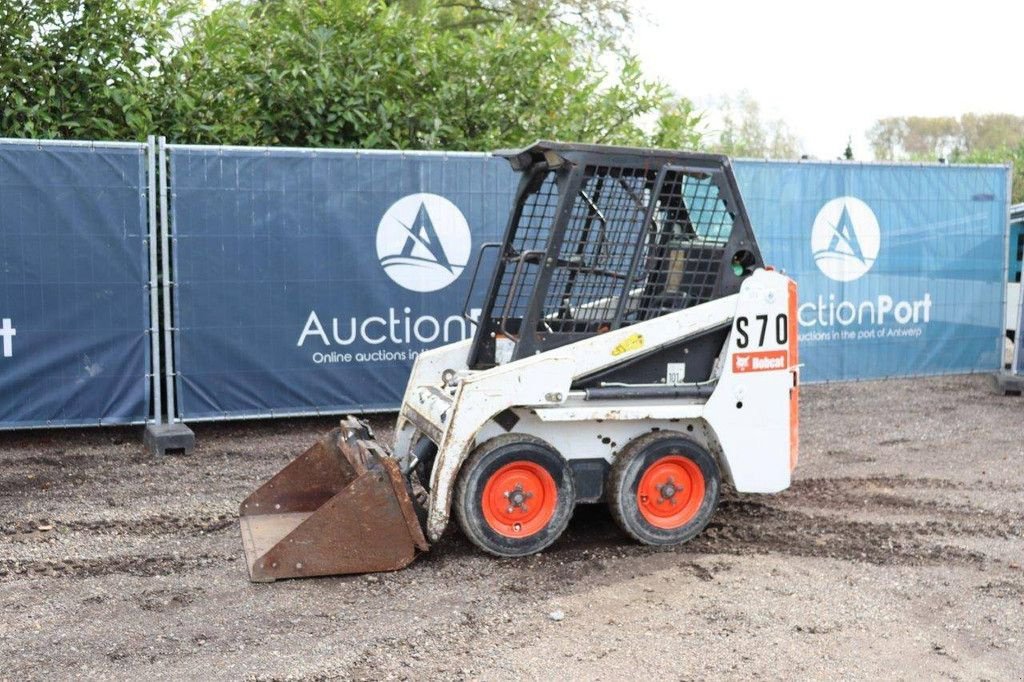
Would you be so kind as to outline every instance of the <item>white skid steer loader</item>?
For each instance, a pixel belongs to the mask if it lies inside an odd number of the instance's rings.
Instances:
[[[715,512],[723,480],[742,492],[771,493],[787,489],[797,459],[799,374],[795,282],[764,265],[727,157],[655,150],[541,142],[521,151],[498,152],[522,175],[502,244],[484,244],[477,266],[494,249],[496,261],[473,338],[418,355],[399,412],[393,449],[375,441],[369,428],[351,416],[241,504],[241,531],[251,580],[397,570],[442,537],[453,511],[463,532],[478,547],[497,556],[514,557],[539,552],[558,540],[578,503],[606,503],[626,535],[653,546],[682,543],[700,533]]]

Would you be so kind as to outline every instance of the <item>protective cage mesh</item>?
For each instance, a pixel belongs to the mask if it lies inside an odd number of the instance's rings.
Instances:
[[[552,170],[540,176],[536,190],[524,195],[510,250],[504,256],[506,263],[493,305],[494,314],[505,319],[505,326],[509,327],[508,320],[512,321],[512,328],[505,333],[517,333],[520,322],[525,313],[537,281],[544,255],[546,251],[555,219],[559,196],[556,173]]]
[[[559,188],[555,171],[547,171],[532,193],[525,193],[495,297],[493,310],[501,332],[515,338],[522,323],[549,253],[558,253],[550,264],[550,277],[542,294],[537,333],[590,333],[617,328],[711,300],[735,217],[720,191],[721,174],[674,168],[657,169],[586,165],[562,232],[556,229]],[[576,186],[567,181],[562,187]]]

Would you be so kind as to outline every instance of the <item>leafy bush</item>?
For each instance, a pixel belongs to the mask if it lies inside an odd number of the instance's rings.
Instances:
[[[140,139],[153,132],[176,142],[230,144],[427,149],[483,149],[524,144],[538,137],[606,143],[696,146],[698,118],[687,100],[676,100],[664,84],[644,78],[636,58],[620,49],[613,31],[585,30],[597,24],[600,11],[624,12],[622,3],[588,0],[565,3],[522,0],[478,4],[371,0],[224,0],[206,15],[190,0],[43,0],[9,0],[0,11],[0,25],[11,26],[15,40],[0,50],[0,92],[5,106],[0,134],[11,136],[99,139]],[[566,13],[552,13],[565,4]]]
[[[182,0],[138,0],[125,2],[114,0],[1,0],[0,5],[0,136],[39,138],[139,139],[154,131],[150,91],[162,57],[172,48],[172,41],[190,6]]]

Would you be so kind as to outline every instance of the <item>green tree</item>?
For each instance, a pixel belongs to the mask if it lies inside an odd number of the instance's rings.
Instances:
[[[966,113],[959,118],[951,117],[925,117],[921,116],[893,117],[878,120],[867,133],[877,160],[907,160],[926,161],[999,150],[1013,150],[1024,141],[1024,117],[1010,114],[982,114]]]
[[[696,111],[693,103],[685,98],[677,98],[664,103],[659,110],[655,129],[649,140],[651,146],[663,148],[690,149],[699,149],[702,145],[703,114]]]
[[[984,164],[997,164],[1012,163],[1013,171],[1011,198],[1011,203],[1024,203],[1024,141],[1015,147],[1004,147],[987,150],[978,150],[970,152],[955,153],[950,160],[957,163]]]
[[[626,0],[220,0],[207,15],[198,10],[199,0],[0,0],[0,136],[138,140],[150,133],[161,133],[178,142],[442,149],[480,149],[523,144],[539,136],[609,143],[695,146],[697,117],[688,101],[675,97],[664,84],[644,78],[636,58],[621,48],[621,36],[631,17]]]
[[[877,160],[890,160],[933,161],[944,159],[960,163],[1012,163],[1014,168],[1012,199],[1015,203],[1024,201],[1024,117],[1011,114],[982,114],[966,113],[959,118],[910,116],[880,119],[867,133]]]
[[[1024,117],[1011,114],[981,114],[967,113],[962,116],[960,121],[963,151],[968,152],[981,150],[1014,149],[1024,142]]]
[[[156,124],[162,132],[178,142],[438,149],[482,149],[522,144],[539,137],[610,143],[682,145],[693,141],[692,111],[683,114],[665,85],[645,78],[634,56],[621,53],[609,68],[610,52],[580,48],[580,30],[567,23],[532,23],[512,14],[500,13],[498,19],[463,27],[454,22],[457,6],[426,0],[387,3],[381,0],[280,0],[258,3],[228,1],[196,23],[183,47],[163,63],[158,93]],[[643,122],[663,111],[662,122],[645,127]]]
[[[172,47],[173,38],[192,5],[184,0],[0,0],[0,135],[15,137],[107,139],[140,139],[154,130],[150,105],[150,88],[161,57]]]
[[[435,0],[387,0],[389,5],[399,6],[406,11],[420,15],[436,10],[442,12],[441,21],[448,28],[477,28],[488,25],[496,25],[510,18],[536,26],[549,27],[572,27],[579,39],[592,43],[598,42],[607,47],[617,44],[631,23],[634,12],[629,0]]]
[[[911,116],[880,119],[867,133],[877,160],[898,160],[906,158],[917,160],[947,158],[956,150],[962,148],[961,130],[959,121],[952,117],[931,117]]]
[[[848,136],[848,140],[840,160],[846,160],[850,161],[854,160],[854,153],[852,147],[852,136]]]
[[[800,141],[782,119],[765,120],[762,116],[760,104],[746,90],[735,95],[722,97],[713,108],[719,122],[718,129],[706,133],[706,146],[713,151],[739,157],[799,158]]]

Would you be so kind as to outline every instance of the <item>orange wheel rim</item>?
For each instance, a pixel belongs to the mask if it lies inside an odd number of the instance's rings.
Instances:
[[[544,467],[531,461],[521,460],[504,465],[492,474],[485,485],[482,496],[482,508],[484,518],[492,530],[500,535],[511,538],[527,537],[542,530],[551,520],[555,513],[557,501],[557,487],[554,479]]]
[[[637,502],[640,513],[647,522],[660,529],[676,529],[683,526],[695,518],[702,504],[705,492],[705,484],[704,477],[698,465],[690,459],[680,455],[668,455],[653,462],[644,473],[637,488]]]

